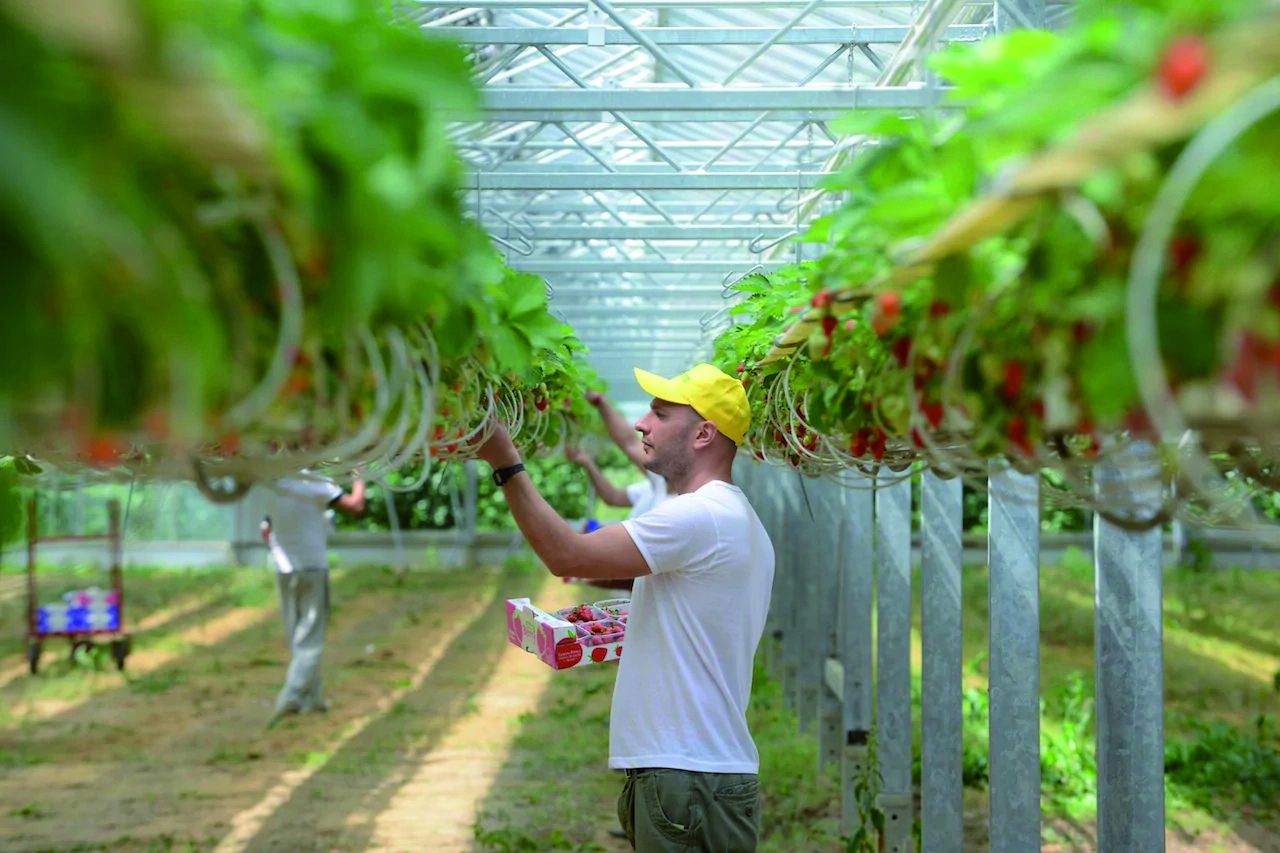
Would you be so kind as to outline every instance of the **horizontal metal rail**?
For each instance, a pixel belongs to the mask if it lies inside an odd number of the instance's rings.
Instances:
[[[859,85],[845,87],[674,88],[585,89],[496,86],[487,88],[484,93],[485,104],[490,110],[517,115],[524,113],[546,115],[551,122],[557,112],[624,111],[630,114],[647,111],[716,113],[739,110],[825,110],[840,113],[857,108],[918,109],[938,105],[946,91],[917,85],[899,86]]]
[[[638,43],[632,35],[619,28],[573,27],[512,27],[428,26],[427,31],[458,43],[506,45],[634,45]],[[759,45],[778,31],[773,27],[662,27],[650,28],[642,27],[637,30],[659,45],[713,46],[726,45]],[[907,26],[838,26],[796,27],[784,34],[774,44],[896,44],[902,42],[910,30]],[[988,30],[984,25],[955,25],[946,30],[943,41],[980,40]]]
[[[816,186],[828,174],[817,172],[685,172],[660,174],[565,171],[556,173],[538,172],[513,172],[477,173],[470,181],[472,188],[482,191],[493,190],[685,190],[694,191],[717,190],[793,190]]]
[[[665,241],[732,240],[750,240],[760,236],[777,237],[790,233],[795,227],[791,225],[705,225],[701,226],[659,225],[535,226],[526,236],[531,240],[654,240]],[[497,233],[502,234],[502,228],[490,228]]]
[[[603,273],[633,272],[654,275],[674,274],[685,275],[695,271],[711,275],[720,275],[736,271],[745,271],[755,265],[752,259],[658,261],[650,260],[622,260],[612,261],[590,260],[540,260],[513,258],[509,262],[519,270],[532,273],[572,273],[576,272]],[[781,262],[770,262],[760,265],[767,269],[777,269],[785,264]]]

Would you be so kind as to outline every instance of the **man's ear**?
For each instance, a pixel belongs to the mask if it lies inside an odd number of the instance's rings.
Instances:
[[[701,421],[695,434],[695,448],[701,449],[713,445],[720,434],[718,429],[711,421]]]

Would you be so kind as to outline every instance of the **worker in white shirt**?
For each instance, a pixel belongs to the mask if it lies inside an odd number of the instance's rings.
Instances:
[[[284,715],[327,710],[328,704],[322,693],[320,666],[329,611],[329,576],[327,552],[328,519],[325,512],[330,508],[354,516],[363,514],[365,507],[365,484],[357,477],[349,495],[331,479],[304,472],[297,477],[277,479],[266,484],[267,502],[263,531],[275,569],[283,622],[291,657],[284,684],[277,699],[274,722]]]
[[[500,425],[479,450],[526,540],[548,569],[558,577],[635,578],[625,655],[620,660],[610,719],[610,767],[627,771],[617,813],[632,847],[641,852],[690,851],[749,853],[757,848],[760,824],[759,755],[746,723],[753,661],[769,606],[775,554],[763,525],[732,478],[733,461],[749,427],[750,409],[740,381],[711,365],[700,364],[670,380],[636,369],[637,382],[653,397],[649,412],[637,422],[647,469],[665,477],[674,497],[642,516],[582,534],[563,522],[530,480],[507,430]]]

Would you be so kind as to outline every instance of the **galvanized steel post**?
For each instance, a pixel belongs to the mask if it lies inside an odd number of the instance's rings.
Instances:
[[[813,731],[816,725],[822,674],[821,643],[819,635],[815,628],[821,613],[819,598],[819,577],[822,570],[822,556],[812,510],[816,499],[815,480],[800,478],[799,522],[797,526],[800,571],[797,577],[800,583],[800,606],[797,612],[797,628],[799,656],[798,665],[796,709],[800,730],[806,732]]]
[[[854,784],[867,773],[867,750],[872,721],[871,691],[872,677],[872,614],[874,559],[873,495],[869,480],[860,488],[847,489],[844,498],[843,535],[839,558],[842,575],[840,599],[840,638],[838,651],[842,673],[844,745],[841,776],[842,784],[841,833],[847,836],[856,832],[861,818],[855,796]]]
[[[962,559],[962,481],[958,478],[943,479],[929,470],[923,475],[921,515],[922,575],[922,845],[926,851],[961,851],[963,847],[962,700],[962,608],[961,585]]]
[[[1024,474],[1006,466],[989,476],[989,707],[990,838],[992,852],[1040,850],[1039,675],[1039,483],[1037,474]]]
[[[828,478],[817,483],[820,499],[815,506],[816,514],[814,536],[822,551],[819,563],[819,620],[811,627],[819,640],[819,653],[815,662],[818,682],[819,768],[838,767],[840,762],[843,726],[842,697],[832,690],[825,677],[827,660],[838,658],[838,640],[840,564],[844,523],[843,490]]]
[[[907,853],[915,848],[912,841],[912,750],[910,653],[911,633],[911,480],[904,474],[882,473],[881,478],[889,483],[877,486],[875,504],[877,595],[877,747],[882,783],[878,804],[885,816],[885,850],[889,853]]]
[[[1099,516],[1095,515],[1095,641],[1098,849],[1102,851],[1162,851],[1165,840],[1162,649],[1162,535],[1159,523],[1146,530],[1128,530]],[[1100,462],[1095,469],[1095,493],[1100,505],[1120,517],[1153,519],[1161,508],[1161,465],[1152,445],[1139,442]]]
[[[782,623],[783,677],[784,694],[788,697],[793,711],[797,709],[798,686],[797,682],[800,658],[800,640],[798,628],[798,615],[803,584],[798,557],[799,541],[803,534],[801,514],[798,508],[801,501],[798,477],[789,475],[779,475],[781,490],[785,497],[783,521],[783,552],[785,564],[785,597]]]

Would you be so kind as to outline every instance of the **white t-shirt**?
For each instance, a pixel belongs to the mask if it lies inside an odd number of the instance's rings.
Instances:
[[[752,684],[753,661],[768,611],[774,571],[774,550],[764,528],[739,487],[715,480],[690,493],[676,496],[642,516],[622,522],[654,574],[635,579],[626,638],[612,703],[609,766],[613,768],[659,767],[723,773],[758,773],[759,755],[744,718]]]
[[[652,472],[645,472],[646,479],[642,481],[628,485],[626,489],[626,493],[631,503],[631,508],[627,518],[635,518],[645,513],[666,501],[670,496],[667,489],[667,482],[665,478]]]
[[[331,502],[343,494],[343,490],[330,479],[278,479],[267,484],[266,513],[270,520],[277,542],[295,570],[327,568],[327,522],[325,513]]]

